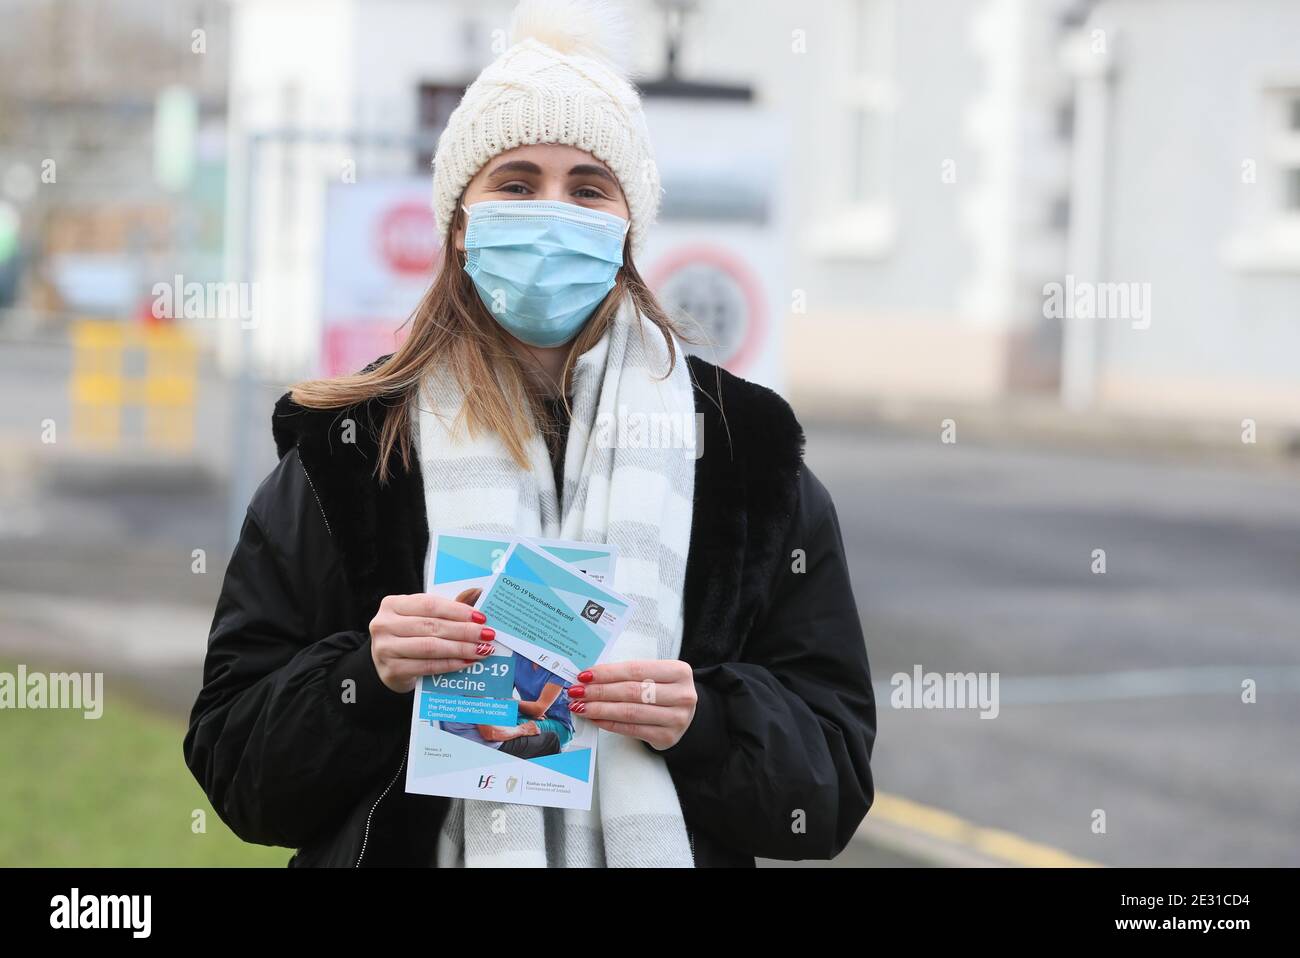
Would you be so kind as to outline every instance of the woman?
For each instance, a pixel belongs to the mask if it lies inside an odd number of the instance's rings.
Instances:
[[[512,44],[469,88],[436,148],[434,190],[445,260],[401,347],[355,376],[301,384],[278,402],[272,424],[281,462],[255,493],[216,609],[202,688],[185,742],[186,761],[224,821],[244,840],[298,849],[291,865],[753,866],[755,858],[830,859],[846,845],[871,804],[875,712],[867,660],[834,507],[826,491],[802,462],[803,432],[782,398],[682,353],[674,329],[632,262],[659,205],[659,182],[637,93],[611,64],[609,6],[576,0],[524,0],[512,25]],[[570,711],[600,729],[591,812],[412,795],[402,788],[412,690],[420,676],[457,670],[495,649],[491,624],[467,604],[421,594],[431,528],[602,541],[619,549],[613,586],[638,602],[609,659],[584,672],[567,692]]]
[[[534,720],[533,724],[541,732],[550,732],[557,737],[559,751],[563,749],[573,737],[573,712],[585,712],[585,707],[580,708],[571,699],[562,680],[535,662],[515,652],[513,656],[515,675],[515,688],[520,696],[519,711]]]

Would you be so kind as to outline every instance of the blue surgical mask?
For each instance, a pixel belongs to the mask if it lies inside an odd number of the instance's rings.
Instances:
[[[479,202],[465,209],[468,216],[465,244],[467,271],[488,311],[513,337],[536,347],[555,347],[573,340],[614,285],[623,260],[624,239],[630,222],[616,215],[563,202],[507,200]]]

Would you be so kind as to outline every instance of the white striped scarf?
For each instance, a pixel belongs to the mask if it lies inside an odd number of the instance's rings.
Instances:
[[[625,301],[600,342],[575,360],[571,421],[565,449],[562,505],[544,438],[535,432],[529,446],[531,470],[520,470],[495,434],[468,435],[468,429],[452,429],[464,395],[454,376],[444,372],[426,377],[416,430],[429,527],[473,530],[488,534],[546,536],[616,545],[619,552],[613,587],[636,600],[634,613],[607,660],[678,659],[683,625],[682,598],[692,514],[694,467],[693,453],[662,439],[678,423],[676,435],[694,442],[694,404],[689,372],[679,347],[673,372],[664,380],[669,355],[661,332]],[[693,860],[677,794],[664,760],[640,740],[599,730],[591,811],[453,799],[438,839],[436,861],[440,867],[693,867]],[[638,424],[659,423],[658,440],[654,427],[638,431]]]

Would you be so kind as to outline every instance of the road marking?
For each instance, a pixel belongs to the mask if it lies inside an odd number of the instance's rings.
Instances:
[[[1289,666],[1238,665],[1135,670],[1088,675],[1003,678],[1000,691],[1002,704],[1041,704],[1071,701],[1092,701],[1196,695],[1223,695],[1238,698],[1242,691],[1242,682],[1247,679],[1254,680],[1259,692],[1300,692],[1300,667]]]
[[[1300,666],[1238,665],[1150,669],[1087,674],[1020,677],[999,673],[998,705],[1029,705],[1203,695],[1239,697],[1242,691],[1242,682],[1247,679],[1254,680],[1259,693],[1300,693]],[[887,703],[894,687],[888,682],[875,682],[877,701]]]
[[[1036,868],[1085,867],[1104,867],[1099,864],[1048,845],[1032,841],[1008,831],[976,825],[949,812],[899,796],[877,792],[874,802],[863,828],[873,819],[945,843],[957,846],[962,850],[995,859],[997,864]]]

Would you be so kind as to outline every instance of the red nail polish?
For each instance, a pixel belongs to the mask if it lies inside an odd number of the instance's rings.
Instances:
[[[578,713],[580,714],[585,712],[586,708],[586,703],[582,701],[575,702],[571,702],[569,706],[571,712]]]
[[[472,621],[478,624],[482,624],[486,622],[486,616],[481,612],[477,610],[472,610],[471,615]]]
[[[481,656],[491,655],[494,650],[494,646],[486,643],[478,646],[477,649],[477,654]]]
[[[495,636],[495,631],[491,628],[482,628],[480,635],[480,639],[484,642],[490,642],[494,640]]]
[[[581,685],[573,685],[567,690],[570,697],[575,698],[582,698],[585,694],[585,687]]]
[[[594,673],[590,670],[581,671],[578,676],[579,681],[583,683],[591,683],[594,679]]]

